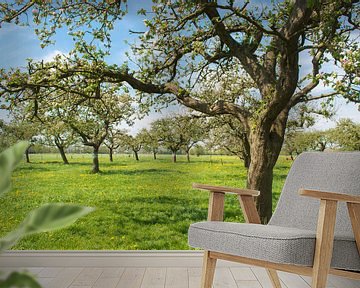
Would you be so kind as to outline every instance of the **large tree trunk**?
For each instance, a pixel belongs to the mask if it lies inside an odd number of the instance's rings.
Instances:
[[[136,161],[139,161],[138,152],[139,151],[134,151],[134,153]]]
[[[98,159],[99,146],[93,146],[93,167],[91,172],[94,173],[98,173],[100,172],[99,165],[99,157]]]
[[[251,163],[249,168],[248,175],[248,189],[260,190],[260,195],[257,199],[256,206],[260,216],[262,223],[266,224],[270,219],[272,215],[272,187],[273,173],[273,169],[267,159],[268,157],[267,153],[258,151],[253,155]]]
[[[69,164],[68,160],[66,156],[65,151],[63,146],[58,146],[57,144],[57,147],[58,149],[64,164],[67,164],[65,165]]]
[[[113,162],[113,148],[109,148],[109,154],[110,162]]]
[[[247,169],[249,169],[251,161],[251,160],[250,156],[245,153],[244,152],[241,158],[242,159],[244,163],[244,167]]]
[[[256,205],[261,219],[261,222],[265,224],[268,223],[272,215],[272,194],[273,172],[274,167],[280,154],[281,148],[283,143],[288,112],[282,112],[271,126],[270,131],[266,131],[266,129],[261,127],[251,132],[251,161],[248,173],[247,185],[249,189],[252,189],[260,191],[260,195],[257,199]]]
[[[173,157],[172,156],[173,163],[176,163],[177,159],[176,151],[173,151],[172,155]]]
[[[26,162],[26,163],[30,163],[29,153],[30,151],[30,146],[25,150]]]
[[[250,143],[249,142],[247,137],[244,137],[243,142],[244,149],[242,155],[244,163],[245,168],[248,169],[249,169],[251,161]]]
[[[60,137],[55,135],[54,138],[54,142],[56,146],[57,147],[62,159],[64,164],[69,164],[68,160],[66,156],[64,146],[60,143],[62,143]]]
[[[186,151],[187,158],[187,162],[190,162],[190,151],[188,151],[190,150]]]
[[[156,160],[157,158],[157,153],[154,149],[153,151],[153,159]]]

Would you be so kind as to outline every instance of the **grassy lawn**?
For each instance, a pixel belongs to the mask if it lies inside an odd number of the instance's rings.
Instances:
[[[187,231],[190,223],[206,220],[208,193],[190,188],[192,182],[240,187],[245,187],[246,172],[238,158],[227,156],[192,156],[192,163],[187,163],[184,156],[179,156],[178,163],[171,163],[171,157],[167,155],[159,155],[159,159],[155,161],[151,156],[140,155],[140,161],[136,162],[133,158],[126,155],[115,155],[114,162],[110,163],[106,155],[100,155],[100,168],[103,172],[98,175],[89,174],[91,159],[91,155],[69,155],[70,165],[63,165],[58,155],[31,155],[31,164],[23,164],[14,172],[12,191],[0,200],[0,234],[2,235],[16,227],[30,210],[44,203],[55,202],[75,203],[88,206],[96,207],[96,211],[78,221],[67,229],[30,236],[18,243],[13,249],[63,249],[67,250],[100,249],[125,249],[129,250],[140,249],[189,249],[187,242]],[[274,204],[276,203],[291,162],[282,157],[275,167],[274,196]],[[226,200],[225,221],[244,221],[235,195],[228,195]]]

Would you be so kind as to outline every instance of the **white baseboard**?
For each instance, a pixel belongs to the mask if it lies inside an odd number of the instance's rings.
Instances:
[[[202,267],[202,251],[160,250],[132,251],[128,250],[124,251],[100,250],[63,251],[55,250],[14,250],[0,254],[0,267],[68,267],[66,266],[74,267],[78,266],[85,267]],[[218,267],[241,266],[245,265],[224,261],[218,261]]]

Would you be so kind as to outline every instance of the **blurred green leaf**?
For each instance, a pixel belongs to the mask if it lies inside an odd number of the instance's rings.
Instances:
[[[26,273],[14,272],[13,272],[4,280],[0,280],[0,288],[13,288],[17,287],[22,288],[41,288],[41,287],[32,276]]]
[[[0,154],[0,195],[5,193],[9,191],[11,186],[10,180],[11,178],[11,173],[20,162],[22,159],[25,151],[29,145],[29,143],[25,141],[22,141],[7,149]]]
[[[23,232],[21,229],[17,229],[17,230],[12,231],[2,238],[0,238],[0,252],[4,250],[8,249],[13,246],[16,242],[18,240],[23,236],[24,236]]]
[[[72,224],[79,218],[93,211],[93,208],[68,204],[53,203],[44,205],[37,209],[30,212],[21,225],[27,235],[28,234],[49,231],[62,228],[68,226]]]
[[[50,231],[68,226],[72,224],[79,218],[93,211],[94,209],[90,207],[79,206],[75,205],[65,204],[47,204],[30,212],[28,216],[24,220],[16,230],[11,232],[4,237],[0,239],[0,251],[7,249],[14,245],[19,239],[27,235],[40,232],[45,232]]]

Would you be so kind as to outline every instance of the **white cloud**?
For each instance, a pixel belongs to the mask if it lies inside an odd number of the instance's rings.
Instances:
[[[37,60],[40,61],[49,62],[53,61],[56,56],[59,55],[66,55],[68,54],[59,50],[54,50],[52,51],[51,51],[43,56],[37,57],[36,61]]]

